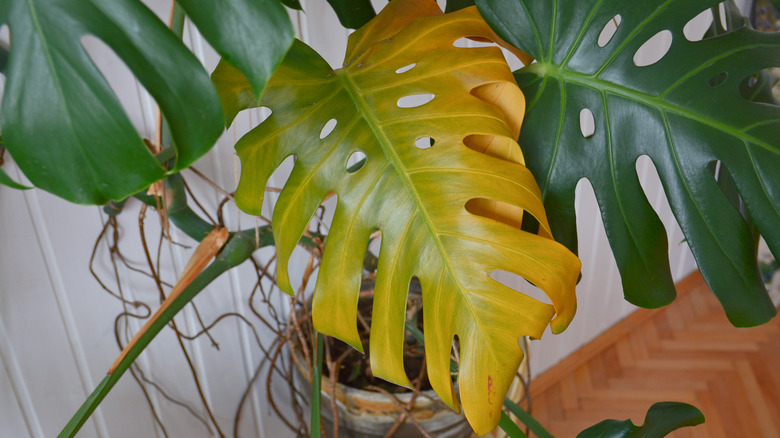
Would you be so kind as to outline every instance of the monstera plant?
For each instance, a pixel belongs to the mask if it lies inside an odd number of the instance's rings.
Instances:
[[[410,280],[417,276],[422,287],[425,347],[431,384],[445,403],[463,411],[476,432],[484,435],[500,422],[502,402],[523,356],[516,339],[521,336],[540,337],[549,324],[555,334],[565,329],[577,310],[574,290],[579,274],[573,188],[584,177],[592,183],[628,301],[644,307],[660,307],[674,300],[664,228],[645,197],[636,172],[637,158],[648,155],[656,166],[673,210],[704,276],[735,326],[763,324],[776,314],[756,267],[756,240],[761,233],[776,257],[780,251],[780,160],[780,106],[757,99],[755,76],[780,63],[780,35],[755,32],[736,16],[731,1],[703,40],[688,39],[683,28],[694,16],[720,4],[715,0],[576,0],[449,0],[445,15],[433,0],[393,0],[375,17],[369,1],[329,1],[345,26],[359,29],[351,35],[343,68],[333,69],[312,48],[292,39],[291,25],[279,0],[179,1],[169,24],[174,34],[137,0],[60,2],[11,0],[0,4],[0,23],[10,27],[11,45],[0,57],[6,80],[0,125],[5,146],[32,184],[74,202],[97,204],[124,199],[162,179],[175,185],[175,174],[208,151],[221,131],[241,110],[263,106],[272,114],[235,144],[243,168],[235,202],[245,211],[259,215],[268,178],[287,157],[295,157],[294,167],[274,209],[272,230],[259,239],[253,230],[230,232],[199,226],[182,203],[168,210],[173,223],[202,243],[199,260],[217,259],[191,268],[183,282],[127,348],[62,434],[72,436],[142,350],[176,313],[214,278],[247,259],[260,246],[275,244],[278,254],[277,283],[292,294],[287,263],[319,204],[332,195],[338,201],[324,249],[312,307],[315,329],[362,349],[356,330],[356,310],[363,258],[372,232],[382,232],[370,342],[373,374],[400,385],[409,385],[402,361],[405,304]],[[79,43],[84,34],[96,35],[114,50],[158,102],[170,139],[161,138],[150,148],[139,138],[108,86]],[[602,424],[593,431],[622,437],[644,428],[666,431],[701,422],[699,411],[663,404],[638,428],[629,423]],[[175,34],[186,14],[224,58],[210,79]],[[551,306],[507,288],[489,277],[496,269],[516,273],[546,292]],[[636,61],[640,49],[661,32],[671,36],[673,42],[661,58],[646,66]],[[499,47],[463,48],[453,44],[463,38],[494,43],[514,53],[526,65],[512,74]],[[712,175],[714,163],[734,180],[739,203],[731,202]],[[456,335],[460,343],[459,398],[450,376],[450,349]],[[593,132],[582,130],[581,112],[592,115]],[[286,0],[286,7],[301,8],[297,0]],[[16,184],[0,172],[0,184]]]
[[[272,221],[278,256],[277,283],[292,295],[286,263],[315,211],[329,192],[338,195],[338,203],[322,258],[313,304],[314,328],[362,349],[355,322],[363,259],[370,235],[376,228],[382,231],[374,303],[370,344],[373,375],[409,387],[402,356],[407,293],[412,276],[418,277],[422,286],[428,372],[432,386],[448,405],[458,407],[450,375],[450,353],[454,336],[460,338],[460,396],[469,422],[479,432],[491,431],[500,415],[501,403],[524,356],[516,340],[521,336],[540,337],[548,323],[556,333],[566,328],[575,312],[574,288],[581,264],[573,254],[552,239],[539,190],[515,141],[523,118],[523,99],[498,48],[466,49],[453,46],[454,41],[465,36],[498,41],[474,7],[446,15],[432,2],[395,1],[350,38],[344,69],[333,70],[316,52],[301,43],[295,43],[267,87],[260,104],[269,108],[273,114],[238,142],[235,148],[242,162],[242,177],[235,197],[239,207],[260,216],[265,186],[270,176],[287,156],[297,156],[296,164],[280,196]],[[516,272],[546,292],[554,305],[544,304],[512,290],[491,279],[488,273],[499,269]],[[235,96],[251,89],[247,82],[241,90],[234,69],[223,63],[214,74],[218,89],[230,90],[227,107],[235,107]],[[519,229],[525,211],[540,223],[538,235]],[[359,153],[363,159],[351,168],[348,163],[350,155]],[[407,106],[404,99],[420,95],[424,100]],[[322,130],[331,119],[336,125],[329,133]],[[425,149],[415,145],[423,138],[429,142]]]

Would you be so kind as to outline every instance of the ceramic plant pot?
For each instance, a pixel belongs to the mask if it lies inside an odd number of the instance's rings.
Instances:
[[[339,437],[344,438],[357,438],[384,437],[403,413],[390,397],[380,392],[352,388],[337,382],[336,387],[336,404],[338,409],[339,427]],[[472,430],[462,413],[458,414],[444,404],[432,390],[421,392],[416,399],[411,414],[430,436],[441,438],[464,438],[472,436]],[[332,430],[331,393],[331,384],[327,376],[322,376],[322,391],[321,412],[323,423],[330,434]],[[415,426],[407,420],[400,427],[393,436],[401,438],[424,437]],[[297,381],[310,382],[308,371],[299,352],[293,351],[293,357],[300,379]],[[413,393],[404,393],[394,395],[402,404],[407,405]],[[310,386],[300,392],[310,395]]]

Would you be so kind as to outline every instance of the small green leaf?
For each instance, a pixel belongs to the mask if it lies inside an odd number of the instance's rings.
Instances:
[[[293,28],[287,12],[278,0],[178,0],[198,29],[223,58],[242,72],[249,80],[257,97],[261,95],[268,79],[281,62],[293,41]]]
[[[689,404],[677,402],[660,402],[651,406],[647,413],[644,425],[636,426],[629,420],[605,420],[581,432],[576,438],[662,438],[677,429],[688,426],[694,426],[704,423],[705,419],[700,410]]]
[[[351,29],[358,29],[371,20],[376,14],[370,0],[327,0],[336,13],[342,26]]]
[[[771,66],[780,65],[780,33],[761,33],[744,26],[744,21],[732,16],[732,23],[741,27],[698,41],[689,41],[682,31],[686,23],[701,12],[719,4],[720,0],[667,1],[582,0],[575,2],[516,0],[476,0],[481,13],[503,39],[538,59],[514,75],[529,102],[526,119],[519,142],[527,152],[528,164],[540,184],[554,235],[576,252],[575,186],[585,177],[594,189],[610,244],[619,268],[627,301],[645,307],[659,307],[672,301],[676,295],[669,266],[666,230],[643,193],[635,166],[640,156],[648,155],[657,169],[670,204],[703,275],[735,326],[752,326],[766,322],[776,314],[756,268],[756,249],[750,228],[719,187],[708,167],[717,160],[731,174],[751,219],[777,257],[780,251],[780,106],[748,101],[739,92],[744,79]],[[640,67],[633,60],[646,41],[663,32],[669,32],[671,46],[659,61]],[[581,113],[591,113],[596,129],[591,135],[581,129]],[[619,23],[612,37],[599,41],[607,25]]]
[[[120,199],[146,187],[166,174],[139,136],[107,83],[82,46],[81,37],[90,34],[104,41],[129,68],[159,104],[171,130],[178,152],[174,171],[188,166],[210,149],[222,130],[219,101],[206,73],[199,62],[150,10],[136,0],[64,0],[56,2],[40,0],[7,0],[0,3],[0,24],[8,24],[13,42],[5,72],[7,76],[0,119],[6,146],[20,168],[34,185],[74,202],[102,204],[111,199]]]

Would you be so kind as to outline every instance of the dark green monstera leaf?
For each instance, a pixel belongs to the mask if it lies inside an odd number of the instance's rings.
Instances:
[[[0,4],[0,25],[6,24],[10,27],[11,47],[4,73],[7,77],[0,121],[6,147],[22,170],[34,185],[77,203],[104,203],[111,199],[121,199],[165,176],[168,171],[160,165],[139,136],[111,89],[82,46],[83,36],[93,35],[107,44],[128,67],[159,104],[169,126],[177,151],[174,171],[187,167],[211,148],[223,129],[220,102],[207,74],[197,59],[165,25],[138,0],[3,0]],[[224,0],[213,2],[182,0],[182,4],[211,44],[249,78],[258,95],[292,41],[292,26],[279,0]],[[244,44],[250,37],[252,41],[263,41],[262,45]]]
[[[646,414],[645,423],[641,426],[636,426],[629,420],[605,420],[581,432],[576,438],[663,438],[673,431],[683,427],[695,426],[704,423],[705,419],[701,411],[692,405],[678,402],[660,402],[651,406]]]
[[[593,186],[612,249],[621,273],[626,299],[643,307],[657,307],[673,301],[675,293],[669,267],[664,227],[646,199],[637,177],[636,162],[641,155],[649,155],[660,175],[668,199],[705,279],[721,302],[731,322],[739,326],[759,325],[776,314],[757,272],[755,243],[743,218],[719,188],[708,167],[718,160],[733,178],[752,221],[766,239],[775,255],[780,253],[780,107],[746,100],[740,93],[740,86],[746,78],[780,62],[780,34],[763,34],[743,26],[727,33],[697,41],[687,40],[683,30],[688,21],[719,2],[715,0],[660,1],[584,0],[573,2],[548,0],[477,0],[481,13],[501,37],[538,60],[514,74],[528,101],[527,118],[520,139],[528,165],[539,181],[554,234],[571,248],[577,250],[574,205],[575,186],[581,178],[587,178]],[[673,40],[663,58],[649,65],[637,66],[634,55],[646,42],[663,31]],[[580,112],[589,109],[595,122],[595,133],[581,131]],[[619,23],[615,33],[600,45],[599,38],[608,23]]]

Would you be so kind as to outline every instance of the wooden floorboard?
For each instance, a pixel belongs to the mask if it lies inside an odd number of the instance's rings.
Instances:
[[[648,408],[657,401],[678,401],[690,403],[701,409],[706,418],[706,424],[673,432],[672,437],[735,437],[780,438],[780,317],[756,328],[735,328],[730,325],[719,304],[697,272],[678,284],[678,298],[672,305],[656,310],[638,310],[534,380],[530,389],[533,405],[533,415],[558,438],[575,437],[579,431],[604,419],[630,419],[640,425]]]

